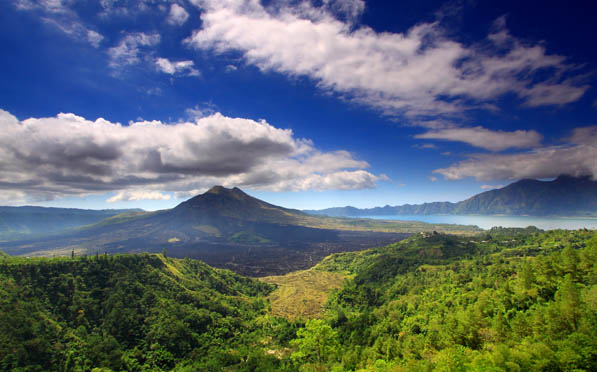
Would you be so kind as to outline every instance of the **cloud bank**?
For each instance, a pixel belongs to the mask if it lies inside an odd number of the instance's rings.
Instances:
[[[556,146],[544,146],[528,152],[512,154],[487,154],[473,155],[462,161],[445,168],[437,169],[433,172],[443,175],[446,179],[455,180],[471,177],[481,181],[498,180],[513,180],[525,178],[550,178],[565,174],[576,176],[589,175],[597,180],[597,126],[574,128],[570,137],[566,139],[567,144]]]
[[[239,51],[247,63],[266,71],[272,71],[293,76],[306,76],[317,82],[321,88],[334,92],[393,115],[400,114],[415,116],[453,114],[485,103],[507,93],[516,94],[526,106],[561,105],[578,100],[589,87],[567,77],[576,67],[567,64],[563,56],[548,54],[543,46],[527,44],[508,34],[503,17],[497,20],[493,31],[483,43],[468,45],[449,39],[439,23],[421,23],[402,33],[381,33],[365,26],[353,27],[352,23],[337,17],[331,9],[347,9],[348,13],[359,15],[362,10],[359,1],[325,2],[322,7],[313,7],[308,2],[292,7],[288,6],[266,7],[256,0],[191,0],[201,11],[202,28],[194,31],[185,43],[199,50],[210,50],[220,53]]]
[[[432,139],[452,141],[467,143],[473,146],[493,151],[499,151],[511,148],[531,148],[538,147],[543,137],[537,132],[533,130],[518,130],[510,132],[502,131],[493,131],[479,126],[468,128],[450,128],[430,131],[421,134],[415,135],[415,138],[422,139]]]
[[[163,192],[184,193],[218,184],[276,191],[358,189],[375,187],[375,182],[384,179],[367,171],[368,164],[364,161],[356,159],[347,151],[322,152],[309,140],[295,138],[291,130],[277,128],[264,121],[227,117],[217,113],[188,122],[171,124],[154,121],[133,122],[128,125],[110,122],[101,118],[94,121],[69,113],[62,113],[50,118],[32,118],[20,121],[8,112],[0,110],[0,190],[26,193],[29,198],[48,199],[68,195],[82,195],[94,193],[118,192],[110,201],[165,198]]]

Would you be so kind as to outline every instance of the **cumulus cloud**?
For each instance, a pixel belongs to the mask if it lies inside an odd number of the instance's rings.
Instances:
[[[321,88],[332,91],[389,113],[416,116],[457,113],[474,105],[484,104],[506,93],[514,93],[528,106],[559,105],[578,100],[589,87],[565,76],[574,73],[575,66],[567,64],[564,57],[548,54],[543,46],[524,43],[508,33],[503,17],[497,21],[493,31],[483,43],[467,45],[450,39],[439,23],[420,23],[403,33],[379,33],[366,26],[353,27],[350,22],[342,21],[330,11],[330,0],[318,8],[306,3],[296,6],[263,6],[258,0],[192,0],[201,9],[202,28],[193,32],[186,42],[194,48],[222,53],[232,51],[241,52],[246,62],[266,71],[275,71],[283,74],[308,76],[318,82]],[[358,5],[335,5],[334,8],[355,8],[355,15],[362,11],[359,1],[338,1],[332,3]]]
[[[125,190],[118,193],[105,201],[112,203],[122,201],[127,201],[150,200],[171,200],[171,195],[157,191],[135,190]]]
[[[468,128],[450,128],[430,131],[421,134],[415,135],[415,138],[422,139],[433,139],[462,142],[467,143],[473,146],[486,149],[492,151],[499,151],[511,148],[531,148],[538,147],[543,137],[537,132],[533,130],[518,130],[511,132],[490,130],[479,126]]]
[[[527,178],[549,178],[564,174],[576,176],[590,175],[597,180],[597,126],[574,129],[566,144],[558,146],[545,146],[528,152],[511,154],[486,154],[474,155],[449,167],[435,170],[434,172],[443,175],[446,179],[454,180],[473,177],[480,181],[501,180],[511,180]]]
[[[163,72],[167,74],[173,75],[178,74],[184,74],[190,76],[199,76],[200,72],[194,68],[194,62],[190,60],[176,61],[171,61],[166,58],[157,58],[155,62],[158,69]]]
[[[189,16],[188,12],[181,6],[175,3],[173,3],[170,8],[170,11],[167,20],[168,23],[174,25],[180,25],[184,24],[187,20]]]
[[[126,34],[117,45],[108,49],[108,54],[110,58],[110,66],[116,67],[135,64],[140,61],[139,54],[141,48],[153,47],[160,42],[160,35],[156,33],[151,33],[151,34],[140,32]]]
[[[165,192],[183,193],[208,187],[217,184],[267,190],[314,190],[370,188],[387,177],[374,175],[366,170],[367,162],[356,159],[347,151],[322,152],[309,140],[295,138],[291,130],[277,128],[264,121],[227,117],[217,113],[188,122],[169,124],[158,121],[141,121],[123,125],[100,118],[94,121],[72,114],[61,114],[48,118],[32,118],[20,121],[8,112],[0,110],[0,190],[25,192],[31,198],[49,198],[67,195],[81,195],[93,193],[118,192],[111,200],[134,200],[138,197],[162,198]]]

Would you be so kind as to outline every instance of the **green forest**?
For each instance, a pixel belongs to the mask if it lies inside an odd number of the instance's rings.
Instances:
[[[588,230],[575,231],[495,228],[481,234],[462,236],[423,232],[393,245],[357,252],[338,253],[327,257],[312,270],[344,274],[344,285],[330,293],[324,310],[318,318],[292,320],[272,315],[268,296],[276,287],[254,278],[249,278],[190,259],[172,259],[162,254],[102,255],[49,259],[0,256],[0,370],[7,371],[332,371],[488,371],[597,371],[597,232]]]

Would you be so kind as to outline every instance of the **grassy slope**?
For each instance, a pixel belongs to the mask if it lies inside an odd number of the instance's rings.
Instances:
[[[324,309],[330,292],[335,289],[340,289],[344,281],[345,276],[339,273],[335,273],[317,270],[304,270],[302,271],[294,272],[281,276],[271,276],[261,278],[264,282],[277,285],[277,289],[272,292],[269,296],[271,307],[271,313],[276,316],[286,317],[291,319],[302,318],[315,318],[320,316]]]

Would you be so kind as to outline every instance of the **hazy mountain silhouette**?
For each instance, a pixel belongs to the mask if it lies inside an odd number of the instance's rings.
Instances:
[[[229,268],[245,274],[256,275],[283,273],[311,266],[330,253],[365,248],[399,240],[409,235],[404,233],[372,232],[356,225],[343,224],[337,220],[318,216],[311,216],[300,211],[279,207],[249,196],[238,188],[228,189],[217,185],[205,193],[192,198],[169,210],[133,214],[117,215],[95,224],[64,233],[0,244],[0,248],[9,254],[34,255],[70,254],[72,249],[77,254],[140,252],[160,252],[165,248],[169,256],[199,258],[212,265]]]
[[[406,215],[457,214],[464,215],[468,214],[479,215],[520,215],[543,216],[597,216],[597,182],[587,176],[577,177],[563,175],[551,181],[544,181],[529,179],[520,180],[502,188],[483,192],[463,201],[455,203],[447,202],[436,202],[414,205],[390,206],[361,209],[348,206],[344,207],[304,211],[311,214],[352,217],[363,216]]]
[[[139,209],[120,209],[90,210],[70,208],[53,208],[32,206],[12,207],[4,206],[0,208],[0,240],[21,237],[26,234],[38,234],[54,232],[96,223],[107,218],[124,213],[136,213],[142,211]]]

